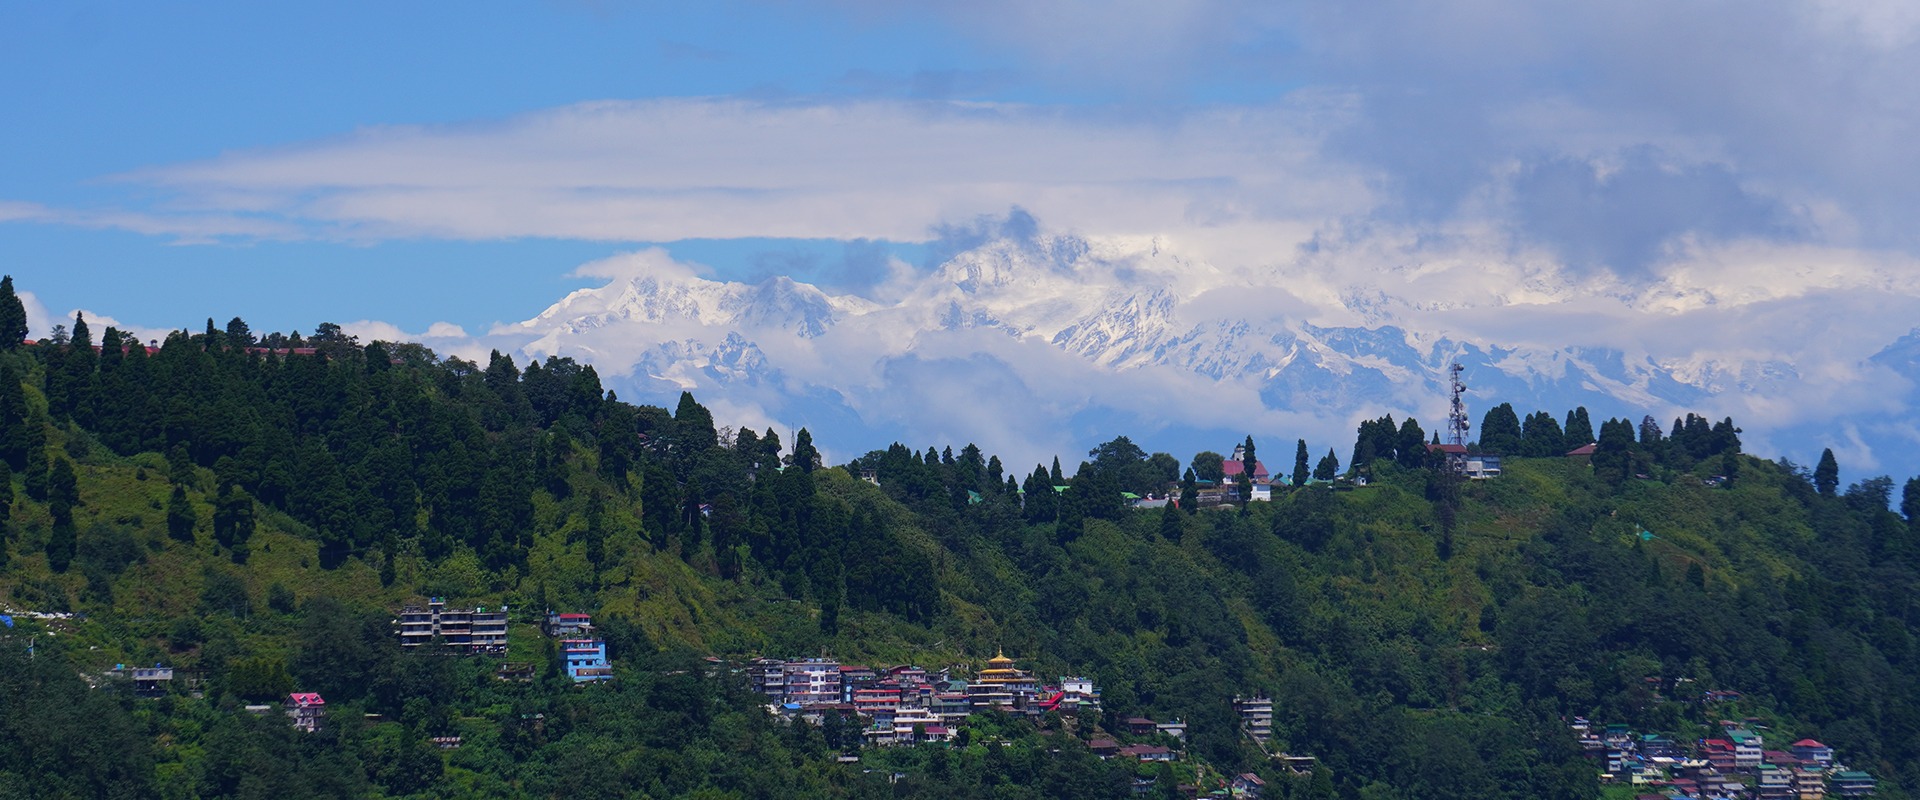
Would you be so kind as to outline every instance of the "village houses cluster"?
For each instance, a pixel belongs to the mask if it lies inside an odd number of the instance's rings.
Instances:
[[[1036,717],[1051,711],[1071,713],[1080,709],[1100,710],[1099,690],[1089,678],[1066,677],[1053,684],[1043,684],[1029,672],[1015,668],[1013,660],[1000,653],[972,678],[961,678],[951,669],[931,673],[921,667],[908,665],[879,669],[821,658],[785,659],[763,658],[753,661],[748,669],[753,687],[769,698],[771,710],[787,718],[819,724],[830,714],[856,715],[865,723],[862,732],[864,744],[881,745],[951,740],[960,722],[973,713],[994,709]]]
[[[1756,722],[1722,721],[1719,736],[1685,744],[1660,734],[1638,734],[1622,723],[1598,726],[1583,718],[1575,718],[1570,725],[1587,756],[1603,765],[1603,781],[1641,787],[1640,800],[1814,800],[1869,797],[1874,791],[1875,781],[1867,772],[1849,769],[1835,760],[1832,748],[1813,739],[1800,739],[1783,750],[1767,750],[1763,735],[1755,732]]]

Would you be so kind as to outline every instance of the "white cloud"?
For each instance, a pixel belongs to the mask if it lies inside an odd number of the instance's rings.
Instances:
[[[781,103],[723,99],[679,99],[579,104],[489,124],[378,128],[335,140],[142,170],[122,178],[177,193],[179,205],[222,215],[262,215],[315,236],[380,238],[418,236],[477,239],[531,236],[623,241],[748,237],[923,239],[937,222],[999,212],[1016,202],[1057,224],[1091,232],[1120,233],[1314,220],[1364,210],[1370,202],[1361,176],[1324,161],[1316,143],[1339,117],[1338,105],[1305,98],[1274,108],[1221,108],[1151,118],[1108,111],[989,104],[891,101]]]

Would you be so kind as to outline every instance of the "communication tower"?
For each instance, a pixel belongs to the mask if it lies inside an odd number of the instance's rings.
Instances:
[[[1456,474],[1464,474],[1466,467],[1466,453],[1465,449],[1470,425],[1467,415],[1463,397],[1466,387],[1461,377],[1464,370],[1463,364],[1456,362],[1450,365],[1450,411],[1448,421],[1449,443],[1452,447],[1448,448],[1447,458],[1449,470]]]

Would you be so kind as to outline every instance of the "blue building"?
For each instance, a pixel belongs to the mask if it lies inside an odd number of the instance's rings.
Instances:
[[[613,676],[604,641],[599,639],[569,639],[562,642],[566,671],[569,678],[577,683],[610,680]]]

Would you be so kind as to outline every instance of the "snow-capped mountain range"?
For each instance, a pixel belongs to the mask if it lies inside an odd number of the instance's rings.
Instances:
[[[1807,462],[1826,445],[1846,454],[1859,469],[1913,472],[1920,460],[1891,454],[1920,439],[1905,414],[1920,372],[1920,332],[1901,338],[1884,318],[1852,335],[1854,351],[1822,337],[1806,318],[1818,308],[1887,302],[1886,293],[1802,274],[1800,286],[1742,287],[1695,267],[1631,285],[1614,278],[1471,261],[1373,272],[1368,280],[1345,279],[1337,263],[1307,257],[1273,269],[1228,268],[1181,256],[1166,241],[1037,236],[993,238],[924,269],[897,263],[894,279],[861,294],[833,293],[781,276],[750,284],[717,280],[654,249],[590,265],[608,284],[574,292],[530,320],[493,331],[528,357],[566,355],[590,362],[625,399],[668,404],[682,388],[694,391],[725,422],[786,430],[810,425],[839,459],[899,440],[918,447],[975,442],[1020,464],[1060,457],[1070,468],[1091,446],[1121,434],[1183,457],[1201,449],[1224,449],[1251,432],[1276,462],[1304,437],[1318,454],[1331,447],[1345,460],[1358,419],[1413,414],[1431,431],[1444,421],[1448,364],[1465,364],[1471,417],[1504,400],[1524,413],[1587,406],[1595,419],[1652,415],[1665,422],[1687,411],[1734,418],[1747,429],[1748,451]]]

